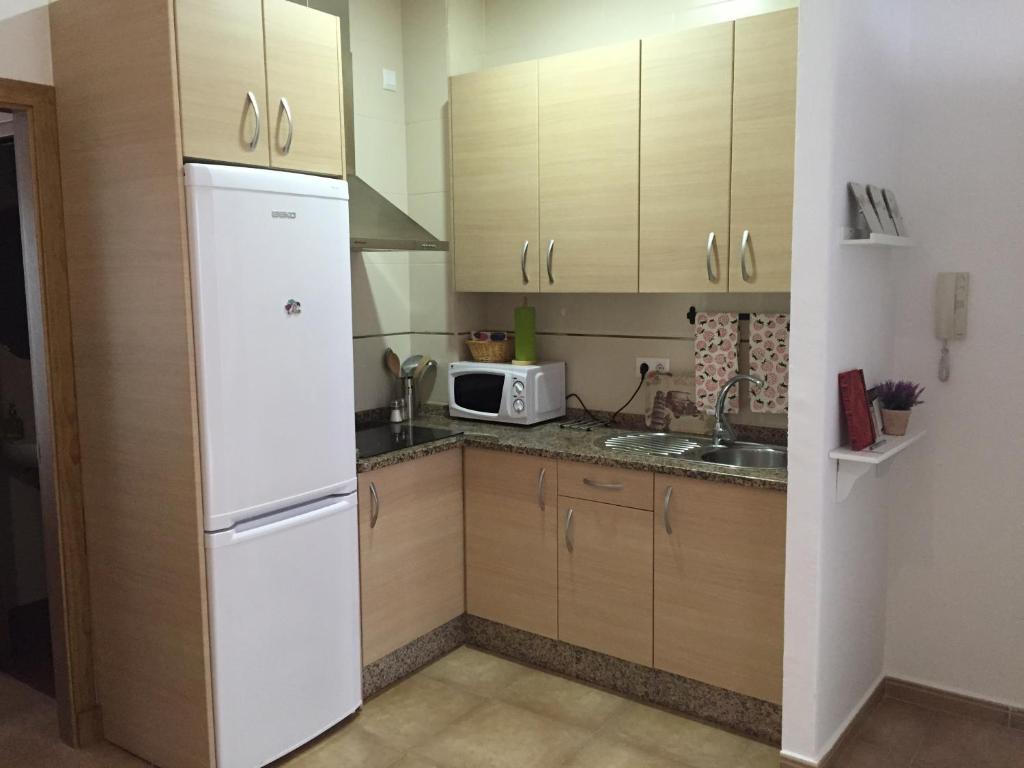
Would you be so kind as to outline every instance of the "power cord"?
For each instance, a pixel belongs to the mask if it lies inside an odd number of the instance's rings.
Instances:
[[[588,417],[607,426],[612,426],[619,415],[626,407],[632,403],[642,387],[649,369],[648,363],[642,363],[640,367],[640,380],[636,388],[630,397],[611,417],[607,422],[594,416],[582,400],[579,395],[575,393],[571,393],[566,396],[567,402],[571,397],[577,400]]]

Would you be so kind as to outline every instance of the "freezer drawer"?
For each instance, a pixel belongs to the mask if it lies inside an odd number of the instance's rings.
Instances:
[[[217,764],[219,768],[251,768],[265,764],[303,744],[355,711],[361,704],[357,509],[356,494],[319,502],[248,528],[244,525],[206,536]]]

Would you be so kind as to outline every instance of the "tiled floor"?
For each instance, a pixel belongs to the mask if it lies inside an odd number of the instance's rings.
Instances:
[[[932,711],[893,699],[886,699],[872,712],[849,744],[842,749],[831,768],[1024,768],[1024,731]]]
[[[0,768],[112,768],[144,768],[147,764],[106,743],[81,750],[74,750],[59,741],[55,700],[4,674],[0,674]]]
[[[360,714],[276,765],[297,768],[517,768],[559,766],[581,768],[778,768],[777,749],[659,710],[464,646],[367,703]]]

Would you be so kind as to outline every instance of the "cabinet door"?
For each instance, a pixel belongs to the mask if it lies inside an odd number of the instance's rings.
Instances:
[[[558,602],[558,636],[560,640],[641,664],[650,665],[652,661],[652,595],[653,591],[652,512],[581,500],[559,497]]]
[[[540,234],[545,260],[540,280],[542,292],[637,292],[638,283],[638,216],[640,45],[635,42],[542,59],[539,63],[540,193]]]
[[[546,459],[478,449],[466,449],[465,456],[466,594],[468,613],[552,638],[557,638],[557,523],[556,462]]]
[[[727,23],[642,40],[640,144],[640,229],[639,284],[641,292],[720,292],[728,290],[729,227],[733,53],[733,23]]]
[[[780,492],[692,479],[657,475],[655,483],[657,505],[654,544],[654,667],[764,700],[780,704],[782,691],[783,620],[786,519],[786,495]]]
[[[359,524],[363,665],[368,664],[458,616],[464,612],[463,513],[461,450],[452,450],[359,475]]]
[[[268,116],[263,34],[263,18],[261,6],[256,0],[175,0],[175,11],[178,75],[183,152],[184,157],[263,166],[269,165]]]
[[[340,27],[338,17],[283,0],[264,0],[268,110],[268,126],[270,137],[271,165],[276,168],[338,176],[344,174]]]
[[[541,247],[538,237],[538,65],[536,60],[451,78],[450,87],[451,148],[455,286],[457,291],[499,291],[536,292],[540,290]]]
[[[790,288],[795,125],[797,33],[797,9],[737,20],[735,24],[735,71],[734,80],[730,280],[730,292],[788,292]]]

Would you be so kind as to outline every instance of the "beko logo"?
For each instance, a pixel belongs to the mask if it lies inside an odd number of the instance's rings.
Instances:
[[[271,213],[272,218],[281,219],[295,219],[297,216],[296,212],[294,211],[272,210]]]

